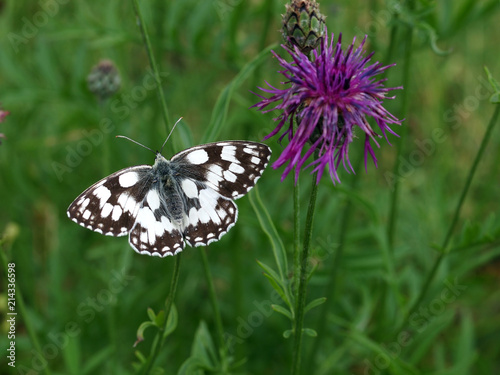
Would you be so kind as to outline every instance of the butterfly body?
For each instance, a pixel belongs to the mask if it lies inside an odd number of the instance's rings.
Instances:
[[[253,187],[262,174],[268,163],[271,153],[269,147],[261,143],[240,141],[226,141],[192,147],[177,154],[168,160],[158,152],[153,166],[143,165],[123,169],[101,180],[84,191],[68,208],[68,216],[77,223],[89,229],[106,235],[119,236],[129,235],[129,244],[139,253],[157,256],[173,255],[181,251],[187,244],[191,246],[204,246],[220,239],[237,222],[238,210],[234,200],[243,196]]]

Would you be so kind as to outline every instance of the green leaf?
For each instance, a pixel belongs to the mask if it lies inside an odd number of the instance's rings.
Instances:
[[[273,288],[274,289],[277,291],[281,299],[291,308],[292,305],[290,301],[288,301],[284,291],[283,290],[276,282],[271,276],[266,273],[264,273],[264,275],[268,280]]]
[[[258,265],[277,283],[283,290],[284,288],[284,286],[280,277],[271,267],[262,262],[258,260],[257,261]]]
[[[468,374],[473,372],[471,367],[477,356],[475,344],[476,340],[474,336],[474,321],[470,313],[467,311],[461,314],[461,321],[460,328],[458,331],[458,338],[455,342],[454,348],[455,350],[455,363],[460,365],[455,373],[458,375],[463,374]]]
[[[143,355],[141,351],[137,350],[134,352],[137,358],[139,359],[140,363],[145,363],[147,360],[147,358]]]
[[[64,362],[69,373],[75,374],[79,372],[81,364],[79,341],[75,336],[67,338],[66,346],[62,348],[63,358],[64,358]]]
[[[318,306],[324,303],[327,299],[326,297],[322,297],[314,300],[307,304],[304,310],[304,314],[313,308]]]
[[[190,375],[194,374],[196,375],[200,374],[201,375],[205,374],[205,370],[212,372],[216,372],[217,369],[221,367],[219,361],[217,354],[217,350],[215,347],[212,339],[205,322],[201,321],[195,334],[191,350],[191,356],[183,363],[178,372],[178,375]]]
[[[165,337],[172,333],[176,328],[178,323],[178,313],[174,303],[172,304],[165,329],[165,332],[163,333],[163,337]]]
[[[293,330],[289,329],[291,330],[287,330],[283,332],[283,337],[286,339],[290,338],[291,334],[292,336]]]
[[[136,347],[136,345],[144,340],[144,331],[148,328],[153,326],[154,327],[158,328],[154,323],[149,321],[144,321],[146,322],[141,323],[137,331],[137,339],[135,343],[134,342],[133,347]]]
[[[352,339],[364,347],[374,352],[373,355],[378,355],[390,358],[391,359],[389,367],[389,371],[392,373],[398,373],[412,375],[419,375],[420,373],[416,368],[409,363],[402,360],[401,357],[396,356],[391,352],[388,351],[385,347],[378,343],[372,340],[368,337],[362,333],[354,329],[353,329],[348,333],[348,337]]]
[[[495,92],[494,93],[490,98],[490,102],[494,104],[500,104],[500,84],[495,80],[487,67],[485,66],[484,68],[490,84]]]
[[[151,308],[147,308],[147,313],[150,320],[150,321],[154,323],[156,319],[156,315],[153,309]]]
[[[156,316],[153,322],[157,327],[162,328],[164,324],[165,316],[165,311],[163,310],[161,310]]]
[[[303,330],[302,328],[302,332],[311,337],[317,337],[317,332],[313,329],[308,328],[304,328]]]
[[[293,321],[293,316],[292,312],[279,305],[273,305],[275,304],[271,305],[271,308],[275,311],[282,314],[287,317],[291,320]]]
[[[229,82],[219,96],[213,110],[210,122],[204,135],[202,138],[202,143],[205,143],[216,140],[222,129],[225,125],[229,104],[234,90],[239,87],[258,66],[267,59],[269,54],[272,49],[278,46],[275,44],[264,49],[251,61],[245,65],[230,83]]]

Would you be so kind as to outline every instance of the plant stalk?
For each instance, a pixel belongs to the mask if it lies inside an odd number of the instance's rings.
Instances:
[[[168,319],[175,296],[176,290],[177,288],[180,270],[180,265],[182,257],[182,253],[180,253],[175,256],[174,270],[173,271],[169,293],[166,299],[165,304],[165,318],[164,325],[160,331],[157,334],[154,340],[150,354],[150,355],[145,364],[142,371],[140,373],[144,375],[150,374],[154,363],[159,353],[165,342],[167,336],[165,335],[166,329],[168,323]]]
[[[300,375],[301,353],[303,330],[304,313],[306,297],[307,273],[307,269],[312,231],[313,222],[316,202],[318,188],[317,181],[317,177],[318,171],[313,174],[311,193],[306,220],[305,227],[303,247],[300,260],[300,275],[298,293],[298,300],[296,304],[295,323],[294,329],[295,337],[293,350],[292,369],[292,375]]]
[[[166,129],[166,134],[170,134],[171,126],[170,118],[169,113],[164,94],[161,84],[161,79],[151,43],[148,32],[145,25],[143,16],[138,3],[138,0],[132,0],[134,11],[136,15],[138,25],[140,29],[146,49],[150,63],[154,76],[157,86],[158,93],[160,101],[160,105],[162,109],[162,114]]]
[[[449,244],[453,233],[459,218],[460,212],[470,187],[477,168],[486,148],[492,133],[494,127],[498,119],[500,112],[500,104],[497,104],[480,146],[470,170],[453,215],[453,217],[448,230],[441,246],[441,252],[435,261],[433,266],[427,277],[421,290],[415,302],[409,310],[403,323],[402,327],[404,327],[408,319],[418,308],[425,297],[428,290],[443,260],[450,250]]]

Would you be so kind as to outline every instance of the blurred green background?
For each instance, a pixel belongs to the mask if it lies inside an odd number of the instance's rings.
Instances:
[[[405,90],[393,91],[397,98],[384,105],[404,123],[397,133],[407,128],[398,172],[393,171],[401,139],[389,137],[393,147],[383,143],[376,153],[380,166],[369,165],[365,174],[362,158],[363,138],[351,145],[350,156],[358,175],[340,171],[341,185],[334,186],[325,174],[319,188],[311,263],[317,267],[308,286],[308,300],[326,295],[328,302],[306,314],[305,326],[318,330],[318,338],[305,337],[303,362],[308,374],[492,374],[500,372],[500,219],[495,215],[499,210],[500,131],[495,129],[464,205],[450,250],[410,323],[401,329],[402,314],[416,299],[436,259],[469,169],[494,110],[483,65],[500,80],[498,37],[500,33],[499,1],[320,1],[330,33],[343,33],[344,47],[356,36],[358,41],[368,34],[367,50],[376,52],[371,60],[398,64],[387,71],[387,86],[403,85],[405,68],[409,73]],[[154,163],[153,154],[115,135],[125,135],[157,150],[167,136],[157,92],[151,83],[151,69],[130,1],[0,1],[0,104],[10,114],[0,126],[6,137],[0,146],[0,227],[8,260],[15,262],[17,296],[24,296],[28,318],[42,346],[42,357],[35,352],[26,331],[26,321],[18,315],[16,331],[16,370],[7,366],[7,295],[4,287],[1,294],[0,369],[1,373],[39,374],[47,365],[52,374],[132,374],[137,351],[148,354],[155,328],[145,330],[145,340],[133,348],[139,324],[148,319],[147,308],[162,310],[169,287],[174,258],[159,259],[135,254],[125,238],[108,238],[80,227],[66,218],[66,208],[84,189],[113,171],[133,165]],[[167,156],[205,140],[245,139],[259,141],[274,128],[273,113],[264,115],[249,107],[259,100],[252,92],[267,81],[277,86],[281,80],[276,59],[267,54],[230,91],[226,88],[261,51],[273,44],[282,56],[280,26],[285,0],[154,0],[140,2],[159,67],[171,121],[184,117],[163,154]],[[231,354],[241,365],[230,373],[279,374],[290,372],[292,340],[282,338],[289,325],[285,317],[271,310],[270,303],[279,303],[255,259],[274,265],[270,244],[247,197],[239,200],[239,223],[220,241],[209,246],[208,255],[227,337],[233,337]],[[168,338],[156,364],[167,374],[176,374],[202,341],[203,321],[214,336],[214,319],[198,249],[185,249],[176,299],[178,326]],[[293,238],[293,180],[280,181],[281,171],[268,168],[258,185],[260,195],[287,249],[291,250]],[[103,104],[87,88],[86,78],[93,66],[103,59],[111,59],[120,70],[122,89]],[[400,179],[393,251],[388,252],[386,231],[395,178]],[[302,217],[305,213],[311,179],[306,171],[301,178]],[[209,123],[220,120],[222,125],[216,139],[205,139]],[[227,117],[215,106],[221,93],[229,94]],[[282,148],[274,137],[267,141],[277,158]],[[413,28],[413,42],[408,50],[408,28]]]

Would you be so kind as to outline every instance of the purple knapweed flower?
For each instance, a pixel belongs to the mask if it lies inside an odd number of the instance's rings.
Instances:
[[[272,166],[276,169],[288,163],[282,176],[282,181],[294,167],[296,180],[306,160],[314,153],[314,160],[304,168],[314,166],[313,172],[318,171],[317,182],[318,184],[327,165],[333,183],[340,182],[337,170],[341,162],[347,171],[354,171],[348,157],[349,146],[355,137],[354,130],[357,125],[365,134],[365,169],[369,153],[377,167],[377,161],[371,144],[371,140],[379,147],[375,137],[380,137],[371,127],[365,117],[371,116],[388,142],[387,132],[396,135],[390,128],[389,124],[402,124],[399,120],[385,109],[382,104],[384,99],[394,99],[386,96],[386,92],[403,87],[386,88],[382,85],[386,79],[375,80],[374,77],[393,65],[383,66],[378,62],[368,65],[373,53],[366,56],[363,48],[366,37],[358,47],[354,49],[355,38],[345,53],[341,47],[341,33],[336,44],[332,33],[330,44],[325,37],[321,42],[319,49],[313,51],[311,59],[297,48],[293,51],[283,46],[294,61],[288,62],[272,51],[284,70],[278,71],[286,77],[288,87],[283,89],[276,88],[267,83],[270,88],[259,88],[273,95],[269,98],[256,94],[264,100],[254,106],[265,112],[279,110],[283,112],[274,120],[279,122],[277,126],[265,139],[273,136],[285,128],[280,140],[288,135],[289,143]],[[306,143],[310,144],[309,149],[303,153]],[[269,109],[270,104],[275,106]]]

